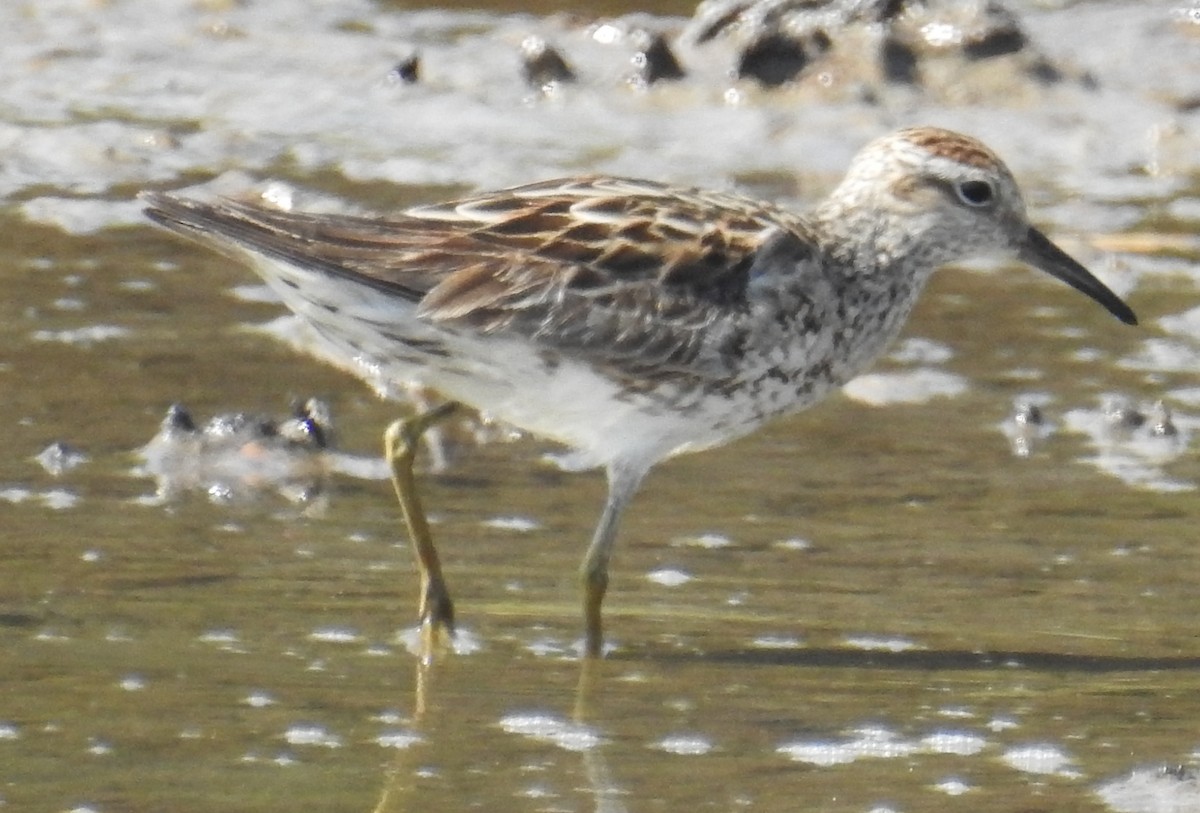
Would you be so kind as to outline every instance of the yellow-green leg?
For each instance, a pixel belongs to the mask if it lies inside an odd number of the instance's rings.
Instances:
[[[612,464],[608,470],[608,493],[602,514],[580,568],[580,577],[585,628],[584,647],[585,657],[597,658],[602,656],[604,643],[602,619],[602,604],[608,585],[608,568],[621,517],[638,488],[647,470],[646,465]]]
[[[455,411],[459,405],[453,403],[446,403],[411,418],[398,420],[389,425],[384,434],[385,457],[391,469],[391,477],[417,561],[420,577],[420,593],[418,611],[426,657],[443,629],[451,636],[454,631],[453,604],[441,570],[440,562],[417,491],[413,467],[416,451],[422,435],[427,429]]]

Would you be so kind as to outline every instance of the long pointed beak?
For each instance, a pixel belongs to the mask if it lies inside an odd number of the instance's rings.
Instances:
[[[1060,249],[1038,230],[1030,226],[1027,238],[1017,253],[1020,260],[1053,276],[1098,302],[1123,323],[1136,326],[1137,318],[1134,312],[1123,300],[1097,279],[1085,268]]]

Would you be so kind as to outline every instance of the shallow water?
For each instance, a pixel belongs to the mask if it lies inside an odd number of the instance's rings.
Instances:
[[[637,95],[618,83],[625,61],[588,50],[580,27],[559,20],[352,3],[308,4],[294,17],[270,4],[7,3],[0,22],[22,36],[0,52],[8,85],[1,109],[0,398],[8,438],[0,464],[0,808],[15,810],[438,810],[1197,811],[1200,570],[1196,567],[1200,321],[1197,35],[1183,7],[1113,2],[1018,8],[1045,49],[1097,74],[1101,90],[1057,89],[1036,104],[952,107],[912,98],[878,106],[845,102],[800,106],[801,91],[747,92],[739,105],[705,80]],[[386,482],[334,473],[319,501],[297,504],[271,491],[229,500],[194,492],[161,500],[136,454],[174,401],[203,417],[230,411],[284,413],[291,398],[321,395],[331,403],[340,453],[368,461],[398,406],[381,403],[360,383],[248,328],[279,316],[279,307],[255,299],[250,272],[141,224],[134,191],[208,181],[229,192],[286,180],[300,207],[393,207],[462,190],[590,169],[730,186],[802,203],[826,190],[855,146],[892,126],[920,120],[974,131],[1013,163],[1039,223],[1132,302],[1144,327],[1128,329],[1067,289],[1019,268],[949,270],[936,278],[894,354],[843,396],[723,449],[666,463],[651,475],[623,530],[606,610],[614,651],[606,661],[581,667],[574,573],[604,492],[598,475],[559,473],[535,439],[460,445],[447,471],[424,480],[462,625],[460,651],[423,670],[408,650],[416,578]],[[540,102],[518,80],[513,48],[529,30],[554,35],[599,80]],[[1145,414],[1161,398],[1173,409],[1174,436],[1112,425],[1102,405],[1118,397]],[[417,42],[430,70],[426,86],[396,87],[384,75]],[[36,457],[59,440],[87,457],[56,475]],[[1016,402],[1037,403],[1047,421],[1027,431],[1010,419]]]

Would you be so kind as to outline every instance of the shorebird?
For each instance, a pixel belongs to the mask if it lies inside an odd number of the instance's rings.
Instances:
[[[1122,322],[1136,324],[1135,314],[1120,298],[1030,224],[1016,181],[1001,160],[978,140],[946,130],[922,126],[885,135],[859,151],[833,193],[803,216],[736,194],[679,188],[649,181],[599,176],[552,180],[416,208],[388,217],[302,214],[222,199],[207,203],[160,193],[144,194],[150,219],[248,261],[290,308],[327,340],[334,353],[373,384],[420,382],[446,396],[445,405],[387,427],[384,449],[420,570],[419,618],[427,641],[453,629],[453,607],[411,471],[416,441],[428,426],[462,403],[571,448],[572,466],[605,468],[608,495],[581,567],[586,655],[599,656],[603,649],[601,607],[620,518],[649,470],[662,459],[727,443],[773,419],[811,406],[872,364],[900,330],[935,268],[979,255],[1004,255],[1043,270],[1097,301]]]

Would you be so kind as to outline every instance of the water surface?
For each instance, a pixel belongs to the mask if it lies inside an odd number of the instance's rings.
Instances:
[[[1100,89],[1053,88],[1037,103],[955,107],[913,98],[903,104],[805,103],[799,91],[750,92],[736,105],[706,79],[638,95],[619,84],[627,55],[607,59],[569,19],[359,3],[305,4],[302,13],[249,5],[38,2],[5,5],[0,22],[22,35],[0,55],[9,80],[1,113],[0,398],[8,438],[0,464],[0,806],[14,810],[454,810],[1175,811],[1200,809],[1194,769],[1200,758],[1196,454],[1200,189],[1195,108],[1196,36],[1177,9],[1129,2],[1017,7],[1045,49],[1096,74]],[[409,650],[416,577],[386,481],[335,473],[317,502],[296,504],[271,490],[229,501],[193,491],[163,501],[136,457],[174,401],[201,417],[232,411],[281,414],[297,396],[329,401],[342,454],[374,459],[383,427],[405,407],[381,402],[361,383],[249,328],[279,317],[279,306],[256,300],[249,271],[141,223],[135,191],[205,182],[227,192],[270,188],[312,208],[389,208],[476,188],[593,169],[746,189],[802,206],[830,187],[852,150],[877,133],[913,121],[955,126],[982,136],[1014,165],[1039,223],[1135,305],[1144,327],[1128,329],[1067,288],[1021,268],[950,269],[936,278],[894,354],[844,396],[725,448],[669,462],[653,472],[623,528],[606,609],[614,652],[603,662],[581,667],[574,573],[604,494],[600,476],[558,472],[536,438],[476,445],[459,438],[448,470],[423,480],[462,624],[461,651],[422,670]],[[554,37],[597,78],[572,93],[540,100],[520,83],[513,49],[529,31]],[[1145,414],[1161,398],[1172,408],[1175,436],[1106,424],[1103,405],[1118,399]],[[1022,456],[1013,452],[1014,403],[1037,402],[1047,419]],[[430,67],[426,85],[397,87],[386,71],[415,46]],[[35,458],[61,440],[86,460],[56,475]]]

